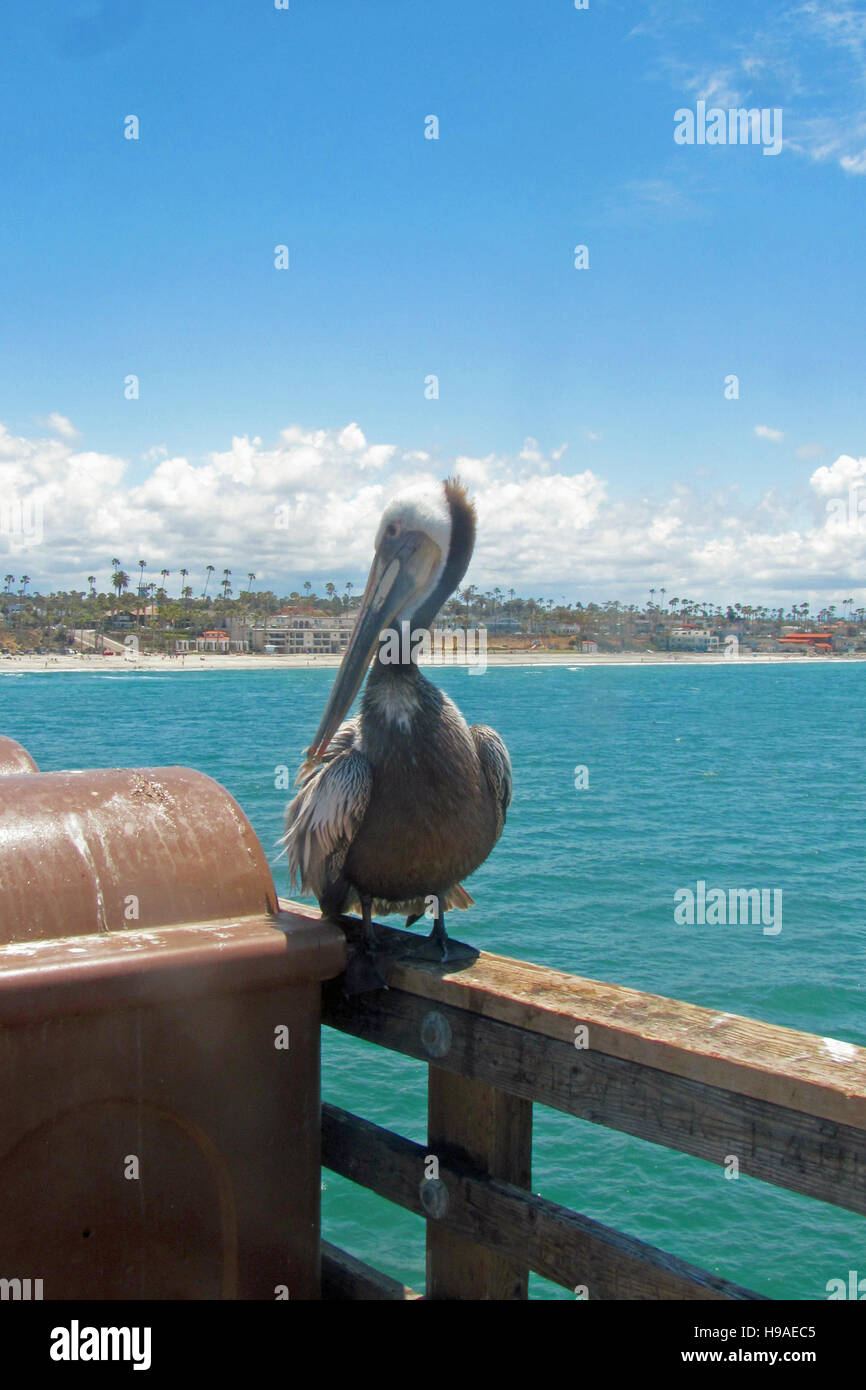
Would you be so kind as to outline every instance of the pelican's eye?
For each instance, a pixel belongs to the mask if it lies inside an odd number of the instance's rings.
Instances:
[[[385,533],[388,538],[392,538],[396,537],[399,531],[399,524],[395,522],[391,522],[387,527]]]

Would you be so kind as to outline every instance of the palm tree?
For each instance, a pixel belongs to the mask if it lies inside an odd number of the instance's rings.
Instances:
[[[351,592],[354,587],[352,581],[347,581],[345,585],[344,604],[344,608],[348,609],[350,602]]]
[[[163,590],[165,587],[165,583],[171,572],[167,569],[160,570],[161,577],[163,581]]]
[[[309,599],[312,590],[312,586],[310,581],[305,581],[303,587],[306,595]]]
[[[211,575],[214,571],[215,567],[211,564],[206,565],[207,577],[205,587],[202,596],[203,599],[207,597],[207,591]]]
[[[124,590],[126,590],[129,584],[129,575],[120,569],[116,569],[112,577],[111,584],[115,589],[117,594],[118,600]]]
[[[144,560],[140,560],[138,564],[140,571],[140,575],[138,587],[138,594],[139,600],[142,596],[144,585],[144,571],[146,567],[146,563]]]
[[[15,576],[11,574],[7,574],[4,578],[5,588],[5,593],[9,594],[11,590],[11,586],[15,579]]]
[[[95,576],[90,574],[87,578],[87,582],[90,587],[90,598],[95,598]]]
[[[223,570],[223,579],[222,584],[224,599],[228,599],[230,588],[230,581],[231,571],[228,567]]]
[[[189,571],[183,567],[179,572],[182,580],[182,588],[183,590],[183,582],[188,575]],[[181,594],[182,597],[182,590]]]
[[[193,591],[191,586],[185,586],[181,593],[181,597],[188,603],[192,596]]]
[[[251,585],[256,579],[256,574],[252,572],[248,572],[248,581],[249,581],[247,593],[249,594],[251,590]]]
[[[21,576],[21,587],[19,590],[19,595],[24,596],[26,592],[26,588],[31,581],[30,575]]]

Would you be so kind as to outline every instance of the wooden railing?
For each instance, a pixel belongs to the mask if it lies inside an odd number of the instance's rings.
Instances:
[[[532,1104],[538,1103],[718,1164],[737,1162],[741,1173],[866,1215],[866,1049],[485,953],[464,969],[400,962],[388,968],[389,989],[345,999],[338,981],[324,989],[323,1023],[428,1063],[428,1144],[421,1146],[326,1103],[323,1116],[323,1165],[427,1219],[427,1299],[523,1299],[531,1270],[590,1299],[755,1299],[761,1296],[531,1193]],[[324,1251],[323,1287],[326,1298],[417,1298],[411,1291],[328,1245]],[[309,910],[286,902],[286,908],[309,916]],[[385,932],[391,942],[404,933]]]

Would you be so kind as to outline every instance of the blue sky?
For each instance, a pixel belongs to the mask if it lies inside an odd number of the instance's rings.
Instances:
[[[753,594],[835,594],[860,581],[864,536],[826,534],[826,498],[864,483],[863,227],[866,210],[866,13],[851,3],[602,3],[439,2],[292,0],[286,12],[269,3],[51,4],[8,6],[0,23],[5,57],[0,152],[0,418],[7,431],[5,488],[45,489],[45,539],[37,550],[0,533],[0,551],[51,586],[74,582],[121,551],[127,568],[146,552],[150,568],[218,562],[256,569],[276,589],[303,575],[356,579],[365,566],[373,518],[394,479],[444,471],[462,457],[491,521],[478,579],[574,597],[631,597],[662,581],[719,602],[749,582]],[[673,113],[704,98],[710,106],[781,107],[785,142],[776,157],[755,146],[676,146]],[[211,468],[251,440],[252,475],[209,493],[213,515],[171,505],[172,472]],[[298,492],[297,457],[279,473],[284,430],[300,430],[316,457],[316,507],[297,509],[297,530],[274,537],[270,501]],[[580,503],[565,537],[545,532],[551,477],[576,479]],[[331,458],[330,445],[354,421],[369,445],[393,447],[384,463]],[[358,527],[342,551],[323,536],[354,486]],[[239,484],[262,500],[233,534]],[[92,482],[83,528],[75,513],[82,471]],[[270,492],[258,478],[257,450],[268,453]],[[290,270],[274,269],[275,245],[289,245]],[[574,245],[589,246],[589,269],[574,269]],[[128,373],[140,377],[140,399],[123,398]],[[124,139],[124,117],[139,117],[140,139]],[[428,114],[439,118],[439,140],[423,138]],[[427,375],[439,377],[439,399],[424,398]],[[724,398],[727,375],[739,377],[739,399]]]

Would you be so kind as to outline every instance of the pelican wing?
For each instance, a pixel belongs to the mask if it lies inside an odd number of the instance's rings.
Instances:
[[[314,759],[309,756],[310,750],[306,750],[306,755],[297,775],[295,784],[299,786],[304,785],[312,778],[317,777],[324,768],[345,752],[360,748],[360,719],[355,717],[344,722],[335,733],[325,753]]]
[[[317,765],[302,771],[303,781],[301,789],[286,809],[284,843],[287,854],[292,884],[298,884],[303,892],[313,892],[325,909],[339,883],[346,855],[366,812],[372,788],[372,773],[368,761],[356,745],[355,731],[347,725],[340,732],[342,739],[335,737],[327,757]]]
[[[497,839],[501,835],[512,794],[512,768],[509,753],[504,743],[496,731],[488,726],[474,725],[469,728],[488,784],[494,799],[497,811]]]

